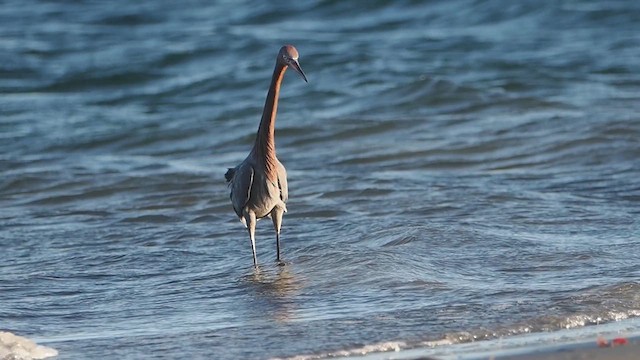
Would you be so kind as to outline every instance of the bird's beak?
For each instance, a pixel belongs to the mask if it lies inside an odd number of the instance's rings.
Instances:
[[[290,62],[290,66],[299,74],[300,74],[304,81],[308,83],[308,81],[304,73],[297,60],[293,60]]]

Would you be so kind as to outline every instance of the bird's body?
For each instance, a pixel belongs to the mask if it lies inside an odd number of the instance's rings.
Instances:
[[[283,214],[287,211],[286,204],[288,197],[288,187],[286,170],[277,158],[275,150],[275,124],[280,87],[286,69],[290,66],[307,81],[298,63],[298,52],[292,45],[286,45],[281,48],[277,58],[262,117],[254,146],[246,159],[237,166],[228,170],[225,177],[231,188],[231,200],[234,210],[240,219],[248,228],[252,248],[254,265],[257,266],[257,259],[255,247],[255,229],[257,220],[267,216],[272,218],[276,234],[277,260],[280,261],[280,232]]]

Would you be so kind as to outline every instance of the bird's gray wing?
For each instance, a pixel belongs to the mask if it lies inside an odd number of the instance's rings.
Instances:
[[[254,169],[250,164],[244,163],[236,167],[230,182],[231,190],[231,201],[234,209],[237,215],[242,218],[242,211],[249,200],[254,177]]]
[[[277,173],[278,177],[278,184],[280,191],[280,197],[282,201],[286,203],[288,199],[288,190],[287,175],[286,170],[282,164],[278,161]]]

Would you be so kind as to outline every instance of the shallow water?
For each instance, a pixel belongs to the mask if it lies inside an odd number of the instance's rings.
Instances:
[[[363,5],[334,1],[302,1],[277,7],[258,2],[123,3],[5,2],[0,9],[0,238],[3,254],[0,266],[0,327],[60,350],[59,359],[92,358],[258,358],[331,355],[388,342],[401,342],[405,349],[432,341],[442,345],[535,332],[544,332],[640,317],[640,142],[640,3],[629,1],[454,1],[373,1]],[[257,224],[259,272],[253,271],[248,236],[232,211],[223,173],[246,157],[255,135],[277,50],[284,43],[296,44],[309,85],[292,73],[285,77],[276,132],[278,156],[288,169],[290,196],[282,233],[285,267],[275,265],[275,239],[269,220]]]

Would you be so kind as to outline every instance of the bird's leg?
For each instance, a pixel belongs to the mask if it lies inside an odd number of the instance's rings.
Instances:
[[[253,257],[254,267],[258,267],[257,260],[255,240],[255,234],[256,222],[257,222],[256,218],[255,213],[251,212],[245,212],[245,219],[250,238]]]
[[[281,226],[284,210],[277,206],[271,211],[271,216],[276,234],[277,261],[280,262],[280,236]]]

